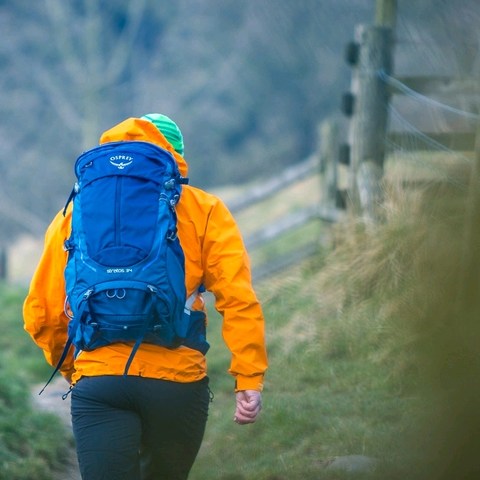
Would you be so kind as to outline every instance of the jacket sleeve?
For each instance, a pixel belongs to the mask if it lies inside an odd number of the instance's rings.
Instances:
[[[262,391],[264,374],[267,368],[267,358],[265,342],[264,319],[262,309],[252,286],[250,263],[238,226],[225,205],[219,200],[212,207],[207,224],[203,248],[204,281],[206,289],[212,292],[215,298],[215,307],[223,318],[222,332],[224,340],[232,355],[229,373],[236,378],[236,391],[250,389]]]
[[[65,216],[59,212],[48,228],[45,237],[44,250],[32,279],[29,290],[23,306],[24,329],[28,332],[34,341],[43,351],[47,361],[51,366],[56,366],[64,348],[67,338],[67,330],[68,318],[64,312],[65,292],[65,286],[63,274],[65,266],[67,253],[63,249],[64,240],[70,235],[70,213]],[[61,373],[65,376],[71,375],[73,368],[73,356],[71,352],[61,367]]]

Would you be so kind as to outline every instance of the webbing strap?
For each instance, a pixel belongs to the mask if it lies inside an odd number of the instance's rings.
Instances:
[[[147,322],[146,322],[144,327],[144,331],[142,333],[136,341],[133,347],[129,357],[127,361],[123,375],[125,376],[127,375],[132,362],[135,355],[137,351],[145,336],[147,329]]]
[[[71,192],[68,198],[62,213],[65,218],[68,207],[70,203],[74,198],[76,194],[75,187]]]
[[[61,356],[52,374],[49,379],[39,393],[40,396],[53,379],[56,374],[57,373],[64,362],[72,345],[73,341],[73,337],[69,335],[69,338],[68,338]]]
[[[127,361],[123,375],[127,375],[130,367],[135,355],[143,340],[147,332],[149,326],[149,322],[145,320],[142,330],[133,347],[129,357]],[[155,292],[151,290],[150,303],[150,310],[153,310],[155,294]]]
[[[52,374],[49,379],[39,393],[40,396],[53,379],[56,374],[60,369],[64,362],[72,346],[76,328],[79,324],[81,319],[84,314],[86,307],[86,300],[82,305],[78,312],[77,316],[73,319],[71,319],[71,322],[75,322],[75,328],[71,328],[71,333],[68,337],[64,349],[60,358]]]

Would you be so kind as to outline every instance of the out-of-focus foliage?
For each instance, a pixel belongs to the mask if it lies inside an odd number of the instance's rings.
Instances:
[[[333,2],[314,0],[227,0],[220,2],[205,0],[167,2],[160,0],[118,0],[114,2],[45,0],[2,0],[0,4],[0,25],[3,40],[0,45],[0,114],[0,222],[1,240],[8,240],[20,231],[41,232],[52,215],[61,207],[73,180],[72,163],[81,151],[96,144],[102,131],[127,117],[158,110],[173,117],[184,133],[192,183],[204,187],[244,182],[298,162],[316,148],[318,122],[339,111],[340,95],[349,88],[350,71],[343,58],[345,44],[353,38],[355,25],[374,23],[375,0],[341,0]],[[475,0],[409,2],[398,0],[398,43],[402,50],[395,62],[403,71],[421,65],[427,74],[440,69],[455,73],[468,67],[470,73],[476,69]],[[405,42],[412,46],[406,54]]]
[[[2,314],[0,321],[2,335],[0,349],[0,479],[27,480],[34,478],[40,480],[51,480],[53,471],[62,469],[71,448],[70,437],[56,415],[37,411],[30,401],[32,381],[44,382],[50,370],[47,366],[42,354],[25,333],[21,319],[21,307],[25,294],[24,290],[0,283],[0,307]]]

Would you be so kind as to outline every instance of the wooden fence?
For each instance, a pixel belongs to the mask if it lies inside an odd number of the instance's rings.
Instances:
[[[380,221],[379,207],[382,203],[382,183],[387,142],[391,142],[405,149],[409,148],[405,140],[409,133],[388,131],[391,100],[394,95],[408,95],[419,98],[432,91],[455,92],[478,92],[478,79],[415,77],[395,78],[393,74],[393,59],[396,0],[377,0],[375,25],[359,25],[356,29],[353,41],[346,48],[346,60],[352,66],[351,89],[343,98],[342,110],[349,120],[346,142],[341,143],[338,124],[332,120],[323,121],[319,129],[319,150],[302,162],[287,168],[271,179],[248,189],[239,197],[226,203],[234,215],[240,215],[246,210],[257,206],[311,176],[318,177],[319,200],[294,213],[286,211],[284,216],[244,236],[248,250],[268,249],[269,243],[314,221],[331,224],[344,218],[346,207],[352,213],[371,222]],[[317,251],[322,239],[316,238],[300,248],[296,248],[261,265],[254,264],[254,278],[259,279],[298,262]],[[449,133],[428,133],[416,132],[417,137],[423,135],[429,145],[448,146],[448,150],[473,150],[475,145],[480,145],[479,138],[475,141],[476,129],[472,131]],[[0,279],[7,277],[6,248],[0,248]],[[348,168],[348,185],[345,189],[339,186],[339,168]],[[256,215],[268,217],[268,212],[261,212]],[[478,122],[479,116],[471,113],[473,119]]]
[[[390,144],[403,151],[432,149],[462,156],[459,152],[474,152],[476,144],[477,127],[480,117],[476,112],[465,111],[443,104],[431,97],[437,94],[448,95],[464,94],[477,95],[477,99],[473,101],[473,108],[478,111],[479,78],[452,77],[408,76],[396,78],[393,73],[397,0],[377,0],[375,25],[357,25],[353,41],[346,48],[345,59],[352,68],[350,91],[343,95],[342,110],[349,122],[347,140],[341,147],[340,161],[349,166],[350,178],[348,190],[349,206],[353,212],[370,222],[382,221],[382,185],[386,155],[386,146]],[[400,115],[393,106],[393,100],[399,95],[418,102],[424,108],[437,108],[459,116],[471,123],[467,130],[451,132],[421,131]],[[392,131],[389,125],[393,116],[403,122],[403,130]],[[419,141],[412,143],[412,137]]]
[[[263,223],[261,228],[245,236],[245,244],[250,252],[262,248],[268,248],[269,243],[290,232],[300,229],[312,221],[322,222],[326,225],[340,221],[345,214],[344,207],[338,188],[338,140],[337,136],[338,128],[334,121],[325,121],[319,129],[320,137],[320,147],[319,151],[297,165],[290,166],[268,181],[251,187],[242,192],[240,197],[226,202],[233,215],[240,216],[246,209],[252,209],[259,218],[268,217],[268,211],[262,210],[261,203],[277,195],[310,177],[318,177],[319,200],[293,212],[288,212],[288,205],[285,205],[285,214],[271,223]],[[310,239],[299,248],[295,245],[286,253],[264,263],[253,265],[253,275],[255,280],[259,280],[297,263],[317,252],[322,243],[328,242],[328,227],[320,237]]]
[[[352,68],[351,89],[343,98],[343,111],[349,119],[347,142],[341,144],[338,124],[333,120],[325,120],[319,128],[319,151],[302,163],[289,168],[270,181],[243,193],[241,198],[228,204],[233,213],[237,213],[270,197],[310,175],[319,174],[320,201],[267,225],[245,238],[248,249],[264,248],[273,240],[314,220],[325,223],[337,222],[345,216],[345,209],[369,222],[381,221],[384,167],[387,143],[393,143],[406,150],[404,140],[410,133],[389,131],[390,104],[393,96],[410,94],[419,97],[426,93],[445,92],[478,92],[478,79],[467,78],[407,77],[396,79],[393,75],[397,0],[376,0],[375,19],[374,25],[358,25],[355,31],[354,40],[346,49],[346,59]],[[474,145],[480,145],[480,139],[475,130],[451,133],[415,133],[425,137],[430,145],[444,146],[449,151],[474,151]],[[254,278],[261,278],[296,263],[317,251],[320,239],[298,249],[294,249],[286,255],[277,257],[266,265],[254,265]],[[339,168],[348,166],[349,183],[345,189],[339,184]],[[479,115],[469,114],[477,122]],[[468,112],[458,112],[468,116]]]
[[[236,212],[264,198],[316,171],[320,174],[320,203],[288,216],[247,237],[246,242],[251,249],[263,246],[273,239],[314,219],[326,222],[337,222],[343,215],[345,206],[353,214],[369,223],[382,222],[383,183],[387,144],[393,145],[405,152],[412,148],[412,135],[423,144],[414,146],[416,150],[435,149],[453,154],[460,152],[472,152],[480,146],[477,126],[480,120],[480,115],[444,105],[428,96],[438,93],[447,94],[465,93],[478,94],[479,79],[472,78],[424,77],[412,77],[394,78],[393,63],[397,0],[376,0],[375,25],[358,25],[355,31],[354,40],[346,48],[346,59],[352,68],[351,86],[349,92],[343,96],[342,110],[348,119],[347,141],[340,144],[337,124],[330,121],[324,122],[320,129],[320,152],[301,164],[288,169],[269,184],[248,192],[242,199],[231,204],[232,210]],[[474,125],[470,130],[451,132],[423,132],[417,129],[413,131],[391,131],[389,125],[392,114],[392,98],[401,95],[406,95],[427,105],[434,106],[471,120]],[[313,244],[298,254],[295,252],[266,266],[255,266],[256,276],[261,277],[299,261],[316,250]],[[339,189],[338,172],[340,164],[347,166],[349,179],[346,190]]]

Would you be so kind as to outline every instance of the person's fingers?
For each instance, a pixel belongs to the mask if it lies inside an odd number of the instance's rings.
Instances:
[[[261,409],[261,396],[260,392],[252,391],[243,391],[237,393],[236,402],[236,408],[234,417],[234,421],[239,424],[254,423]]]
[[[257,414],[251,416],[247,416],[242,414],[238,412],[235,412],[234,419],[235,423],[242,425],[247,424],[253,423],[255,422],[257,418]]]

